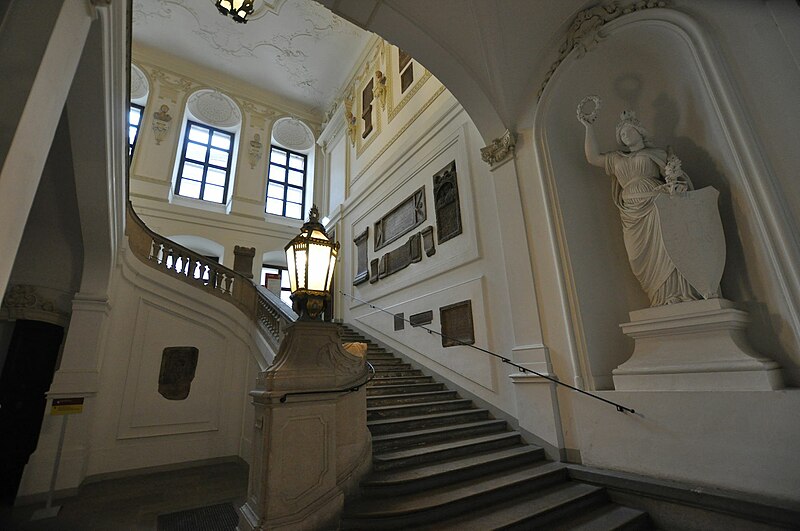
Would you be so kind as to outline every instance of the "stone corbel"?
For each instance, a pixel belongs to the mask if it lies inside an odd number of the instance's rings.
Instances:
[[[513,158],[515,150],[516,137],[510,130],[506,130],[504,134],[499,138],[495,139],[488,145],[481,149],[481,156],[483,161],[490,165],[493,170]]]

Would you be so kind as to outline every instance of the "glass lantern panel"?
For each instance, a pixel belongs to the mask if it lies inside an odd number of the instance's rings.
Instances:
[[[297,289],[297,274],[295,261],[294,256],[294,250],[291,246],[286,249],[287,265],[288,273],[289,275],[290,289],[293,294]]]
[[[330,263],[328,273],[327,281],[325,289],[326,291],[330,291],[334,270],[336,262],[336,254],[332,254],[330,257]]]
[[[309,289],[307,281],[307,252],[305,247],[295,249],[295,257],[297,272],[297,285],[298,289]]]
[[[319,291],[324,291],[326,287],[326,282],[330,261],[331,247],[327,245],[323,245],[310,243],[308,254],[308,289]]]

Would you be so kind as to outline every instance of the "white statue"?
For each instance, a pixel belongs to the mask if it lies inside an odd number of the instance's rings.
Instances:
[[[719,283],[724,265],[724,241],[716,205],[717,191],[709,187],[694,193],[691,182],[681,168],[680,160],[673,153],[649,145],[648,134],[632,111],[624,111],[616,128],[616,139],[626,149],[600,154],[593,126],[600,103],[598,96],[588,96],[579,105],[577,111],[578,119],[585,127],[585,155],[590,164],[603,168],[612,178],[612,198],[619,210],[623,228],[624,241],[632,271],[649,297],[652,307],[719,296]],[[590,114],[583,111],[589,101],[595,105]]]

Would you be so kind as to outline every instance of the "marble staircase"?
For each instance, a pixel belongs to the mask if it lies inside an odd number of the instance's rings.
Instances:
[[[463,398],[349,327],[343,325],[342,340],[368,343],[367,359],[375,367],[375,376],[367,388],[367,419],[373,442],[373,471],[361,482],[360,497],[346,502],[340,529],[426,529],[447,530],[530,529],[633,530],[653,528],[645,512],[611,503],[605,488],[570,480],[565,464],[547,460],[542,448],[526,442],[502,420],[494,419],[488,410],[477,408],[471,400]]]

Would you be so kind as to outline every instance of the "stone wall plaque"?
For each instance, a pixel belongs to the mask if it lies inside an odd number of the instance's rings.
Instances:
[[[421,224],[426,220],[426,212],[425,191],[423,186],[399,205],[375,223],[374,250],[376,251],[399,238]]]
[[[394,329],[395,331],[399,331],[404,329],[405,322],[404,317],[404,313],[396,313],[398,314],[394,314]]]
[[[473,320],[471,305],[471,300],[467,300],[440,308],[440,317],[442,336],[442,346],[447,347],[465,345],[471,345],[475,343]]]
[[[412,263],[420,262],[422,258],[421,241],[420,233],[416,233],[409,238],[406,244],[383,255],[379,268],[379,277],[383,278],[399,271],[407,267]]]
[[[430,257],[436,252],[433,234],[433,226],[428,226],[420,232],[423,242],[423,248],[425,252],[426,256]]]
[[[183,400],[187,398],[190,391],[190,387],[195,375],[199,354],[198,348],[190,346],[165,347],[162,354],[162,359],[159,376],[158,391],[163,397],[169,400]]]
[[[362,234],[356,237],[353,241],[356,246],[357,269],[356,274],[353,280],[353,285],[358,285],[368,280],[369,279],[368,260],[368,227],[366,227]]]
[[[379,278],[379,259],[375,259],[371,260],[370,265],[370,272],[369,283],[376,283]]]
[[[438,244],[440,244],[462,233],[462,225],[460,213],[460,204],[455,161],[453,161],[433,176],[433,183]]]
[[[414,327],[416,327],[432,323],[433,315],[432,309],[427,311],[411,315],[409,319],[410,324]]]

